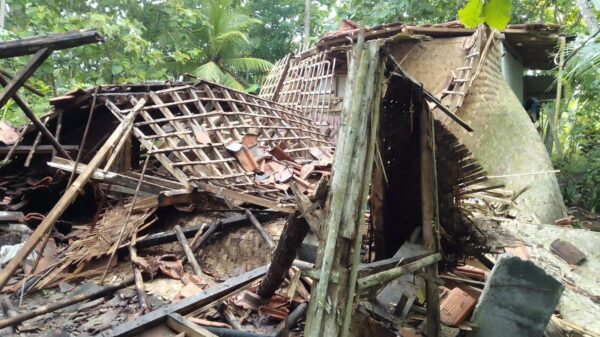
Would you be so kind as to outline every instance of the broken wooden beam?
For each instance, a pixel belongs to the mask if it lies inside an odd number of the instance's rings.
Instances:
[[[6,84],[3,84],[4,88],[0,96],[0,108],[2,108],[8,101],[11,98],[16,94],[18,90],[52,53],[52,49],[45,48],[44,49],[38,50],[25,66],[22,71],[15,76],[12,80]]]
[[[137,188],[138,178],[130,177],[130,176],[110,171],[105,172],[100,169],[96,169],[91,177],[92,180],[99,182],[103,182],[108,184],[121,186],[133,189]],[[177,183],[173,181],[173,185],[166,186],[167,184],[160,185],[150,179],[145,179],[140,187],[140,191],[152,194],[158,194],[165,190],[175,186],[182,187]],[[57,157],[52,161],[47,163],[48,166],[68,172],[73,172],[75,165],[75,161]],[[76,171],[77,174],[81,174],[87,167],[87,165],[82,163],[78,163]],[[38,145],[38,153],[40,147]]]
[[[357,280],[357,290],[361,291],[363,290],[382,285],[403,275],[408,274],[435,263],[441,260],[441,255],[438,253],[433,254],[413,262],[384,271],[379,272],[371,275],[365,276]]]
[[[89,293],[85,293],[73,296],[63,301],[56,303],[43,306],[37,308],[20,314],[20,315],[8,318],[9,319],[0,320],[0,328],[15,325],[32,318],[52,312],[83,301],[92,300],[108,295],[119,289],[126,287],[134,283],[134,277],[130,277],[116,284],[103,287],[95,291]]]
[[[100,166],[112,144],[116,142],[122,137],[125,130],[127,130],[127,124],[133,123],[138,110],[145,104],[145,100],[142,99],[127,116],[124,121],[115,129],[107,141],[89,163],[86,169],[68,188],[63,195],[44,219],[32,234],[12,260],[7,264],[0,274],[0,290],[6,285],[21,263],[31,252],[43,238],[48,231],[52,229],[54,225],[67,208],[76,198],[79,194],[80,190],[89,180],[96,168]]]
[[[34,87],[24,82],[23,87],[31,92],[36,95],[42,97],[46,96],[45,95]],[[0,74],[7,78],[9,81],[13,79],[15,77],[12,74],[2,69],[0,69]]]
[[[144,289],[144,285],[142,273],[138,266],[137,266],[135,262],[138,259],[137,250],[135,246],[136,242],[136,235],[134,232],[134,236],[131,241],[132,241],[128,247],[130,256],[132,269],[134,276],[135,284],[138,297],[138,302],[141,309],[143,313],[149,312],[151,309],[148,299],[147,295]]]
[[[273,255],[269,270],[258,287],[257,294],[264,298],[270,298],[280,286],[293,262],[297,255],[297,252],[309,230],[309,226],[304,218],[298,218],[301,214],[298,210],[294,213],[290,214]]]
[[[52,34],[16,40],[0,42],[0,58],[6,58],[33,54],[38,51],[45,48],[49,48],[53,50],[58,50],[76,47],[87,44],[102,42],[103,39],[96,29],[86,29],[84,30],[75,30],[62,33]]]
[[[256,218],[252,213],[252,212],[246,208],[245,213],[250,221],[254,226],[266,242],[270,249],[275,249],[276,245],[269,233],[265,230],[261,223]]]
[[[143,313],[147,312],[151,310],[149,302],[146,294],[144,290],[144,286],[143,279],[141,272],[134,262],[137,257],[137,252],[133,244],[128,246],[130,253],[132,268],[134,274],[135,282],[139,305]]]
[[[268,266],[262,266],[239,276],[231,278],[225,281],[207,289],[195,295],[165,306],[131,321],[126,322],[112,329],[112,337],[129,336],[144,331],[150,327],[163,322],[169,314],[176,313],[184,315],[199,307],[207,304],[259,278],[266,273]]]

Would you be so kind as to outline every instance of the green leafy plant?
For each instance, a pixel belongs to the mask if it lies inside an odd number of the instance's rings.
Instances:
[[[485,23],[489,26],[496,29],[503,30],[510,21],[512,9],[512,0],[468,0],[464,7],[458,11],[458,19],[468,28],[474,28],[480,24]]]
[[[267,72],[273,64],[265,60],[248,56],[253,47],[247,35],[248,30],[254,25],[261,24],[259,20],[252,18],[234,9],[230,0],[206,0],[203,4],[205,23],[200,31],[200,36],[203,43],[203,63],[195,70],[195,74],[198,78],[222,84],[238,90],[244,90],[248,83],[243,78],[236,74],[243,73],[259,74]]]

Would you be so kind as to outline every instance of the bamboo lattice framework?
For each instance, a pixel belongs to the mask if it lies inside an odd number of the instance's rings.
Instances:
[[[327,52],[320,52],[305,58],[296,58],[289,55],[278,61],[269,74],[259,94],[261,98],[269,99],[302,112],[319,126],[324,126],[333,129],[337,129],[339,121],[338,114],[332,110],[340,100],[335,94],[336,81],[335,75],[336,59],[328,56]]]
[[[206,189],[209,185],[234,191],[241,195],[253,196],[276,203],[284,203],[291,197],[286,193],[290,181],[295,181],[306,190],[310,190],[320,177],[312,177],[302,166],[329,166],[332,155],[333,144],[308,117],[299,111],[273,102],[207,82],[202,81],[194,85],[182,85],[164,89],[126,95],[104,94],[106,105],[119,120],[125,115],[143,94],[149,102],[140,110],[138,118],[133,127],[133,133],[150,155],[154,156],[170,174],[186,187]],[[254,198],[246,201],[268,206]]]

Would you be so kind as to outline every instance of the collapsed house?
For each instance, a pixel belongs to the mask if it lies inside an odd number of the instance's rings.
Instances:
[[[511,182],[489,180],[488,173],[524,172],[501,169],[485,161],[484,146],[494,134],[479,135],[486,122],[470,116],[469,104],[477,92],[505,86],[485,83],[498,74],[499,45],[497,33],[453,27],[417,27],[398,24],[361,30],[346,20],[339,31],[324,37],[314,49],[278,61],[258,97],[206,82],[109,85],[75,91],[50,100],[53,110],[39,119],[42,123],[11,131],[0,151],[8,157],[2,174],[5,221],[29,224],[10,242],[17,244],[0,276],[3,291],[14,295],[1,301],[7,316],[0,326],[24,335],[44,331],[74,335],[124,336],[129,335],[250,336],[319,335],[441,335],[440,329],[453,336],[469,333],[492,337],[494,326],[516,320],[531,328],[503,327],[495,333],[567,335],[574,331],[587,337],[595,334],[579,327],[590,315],[574,318],[574,303],[591,303],[590,312],[594,314],[594,288],[580,279],[591,279],[596,254],[587,246],[582,253],[567,242],[554,242],[545,250],[515,234],[525,228],[502,227],[519,196],[556,180],[546,175],[524,192],[506,188]],[[533,263],[512,257],[496,258],[507,249],[548,269],[547,259],[560,266],[560,281],[576,279],[582,283],[565,287]],[[504,308],[494,299],[509,292],[520,299],[513,308]],[[563,311],[565,321],[553,312],[560,297]],[[557,255],[576,266],[586,260],[575,273]],[[441,57],[448,59],[441,70],[433,67]],[[432,52],[437,46],[451,50],[445,53]],[[505,317],[503,323],[489,321],[491,317]],[[539,303],[535,310],[522,310],[532,303]],[[49,290],[50,303],[39,294]],[[542,286],[542,292],[521,290]],[[520,270],[519,276],[510,278],[511,270]],[[508,289],[497,293],[499,283]]]

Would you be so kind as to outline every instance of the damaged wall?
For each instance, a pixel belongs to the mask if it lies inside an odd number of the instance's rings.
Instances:
[[[456,114],[476,130],[471,134],[452,122],[447,127],[470,149],[490,176],[544,172],[554,170],[550,158],[535,128],[514,92],[502,76],[501,67],[501,42],[492,45],[478,74]],[[413,76],[435,95],[440,95],[443,87],[449,83],[448,77],[455,73],[457,68],[463,66],[466,51],[464,45],[468,38],[460,37],[420,42],[421,46],[405,45],[397,45],[393,52],[397,60],[409,74]],[[536,174],[515,176],[498,179],[494,182],[505,184],[507,188],[517,192],[527,187],[529,188],[515,200],[520,214],[529,220],[552,224],[556,218],[564,217],[566,210],[555,174]]]
[[[456,114],[468,122],[476,131],[471,134],[454,125],[448,126],[474,154],[490,175],[515,175],[507,178],[497,179],[499,183],[504,183],[507,188],[517,191],[527,188],[516,201],[519,212],[525,216],[535,216],[532,220],[544,223],[551,223],[567,214],[555,174],[516,175],[523,173],[535,173],[553,170],[552,162],[535,128],[516,96],[502,77],[500,66],[501,52],[501,43],[496,43],[491,49],[482,66],[481,72],[472,85],[463,106]]]

